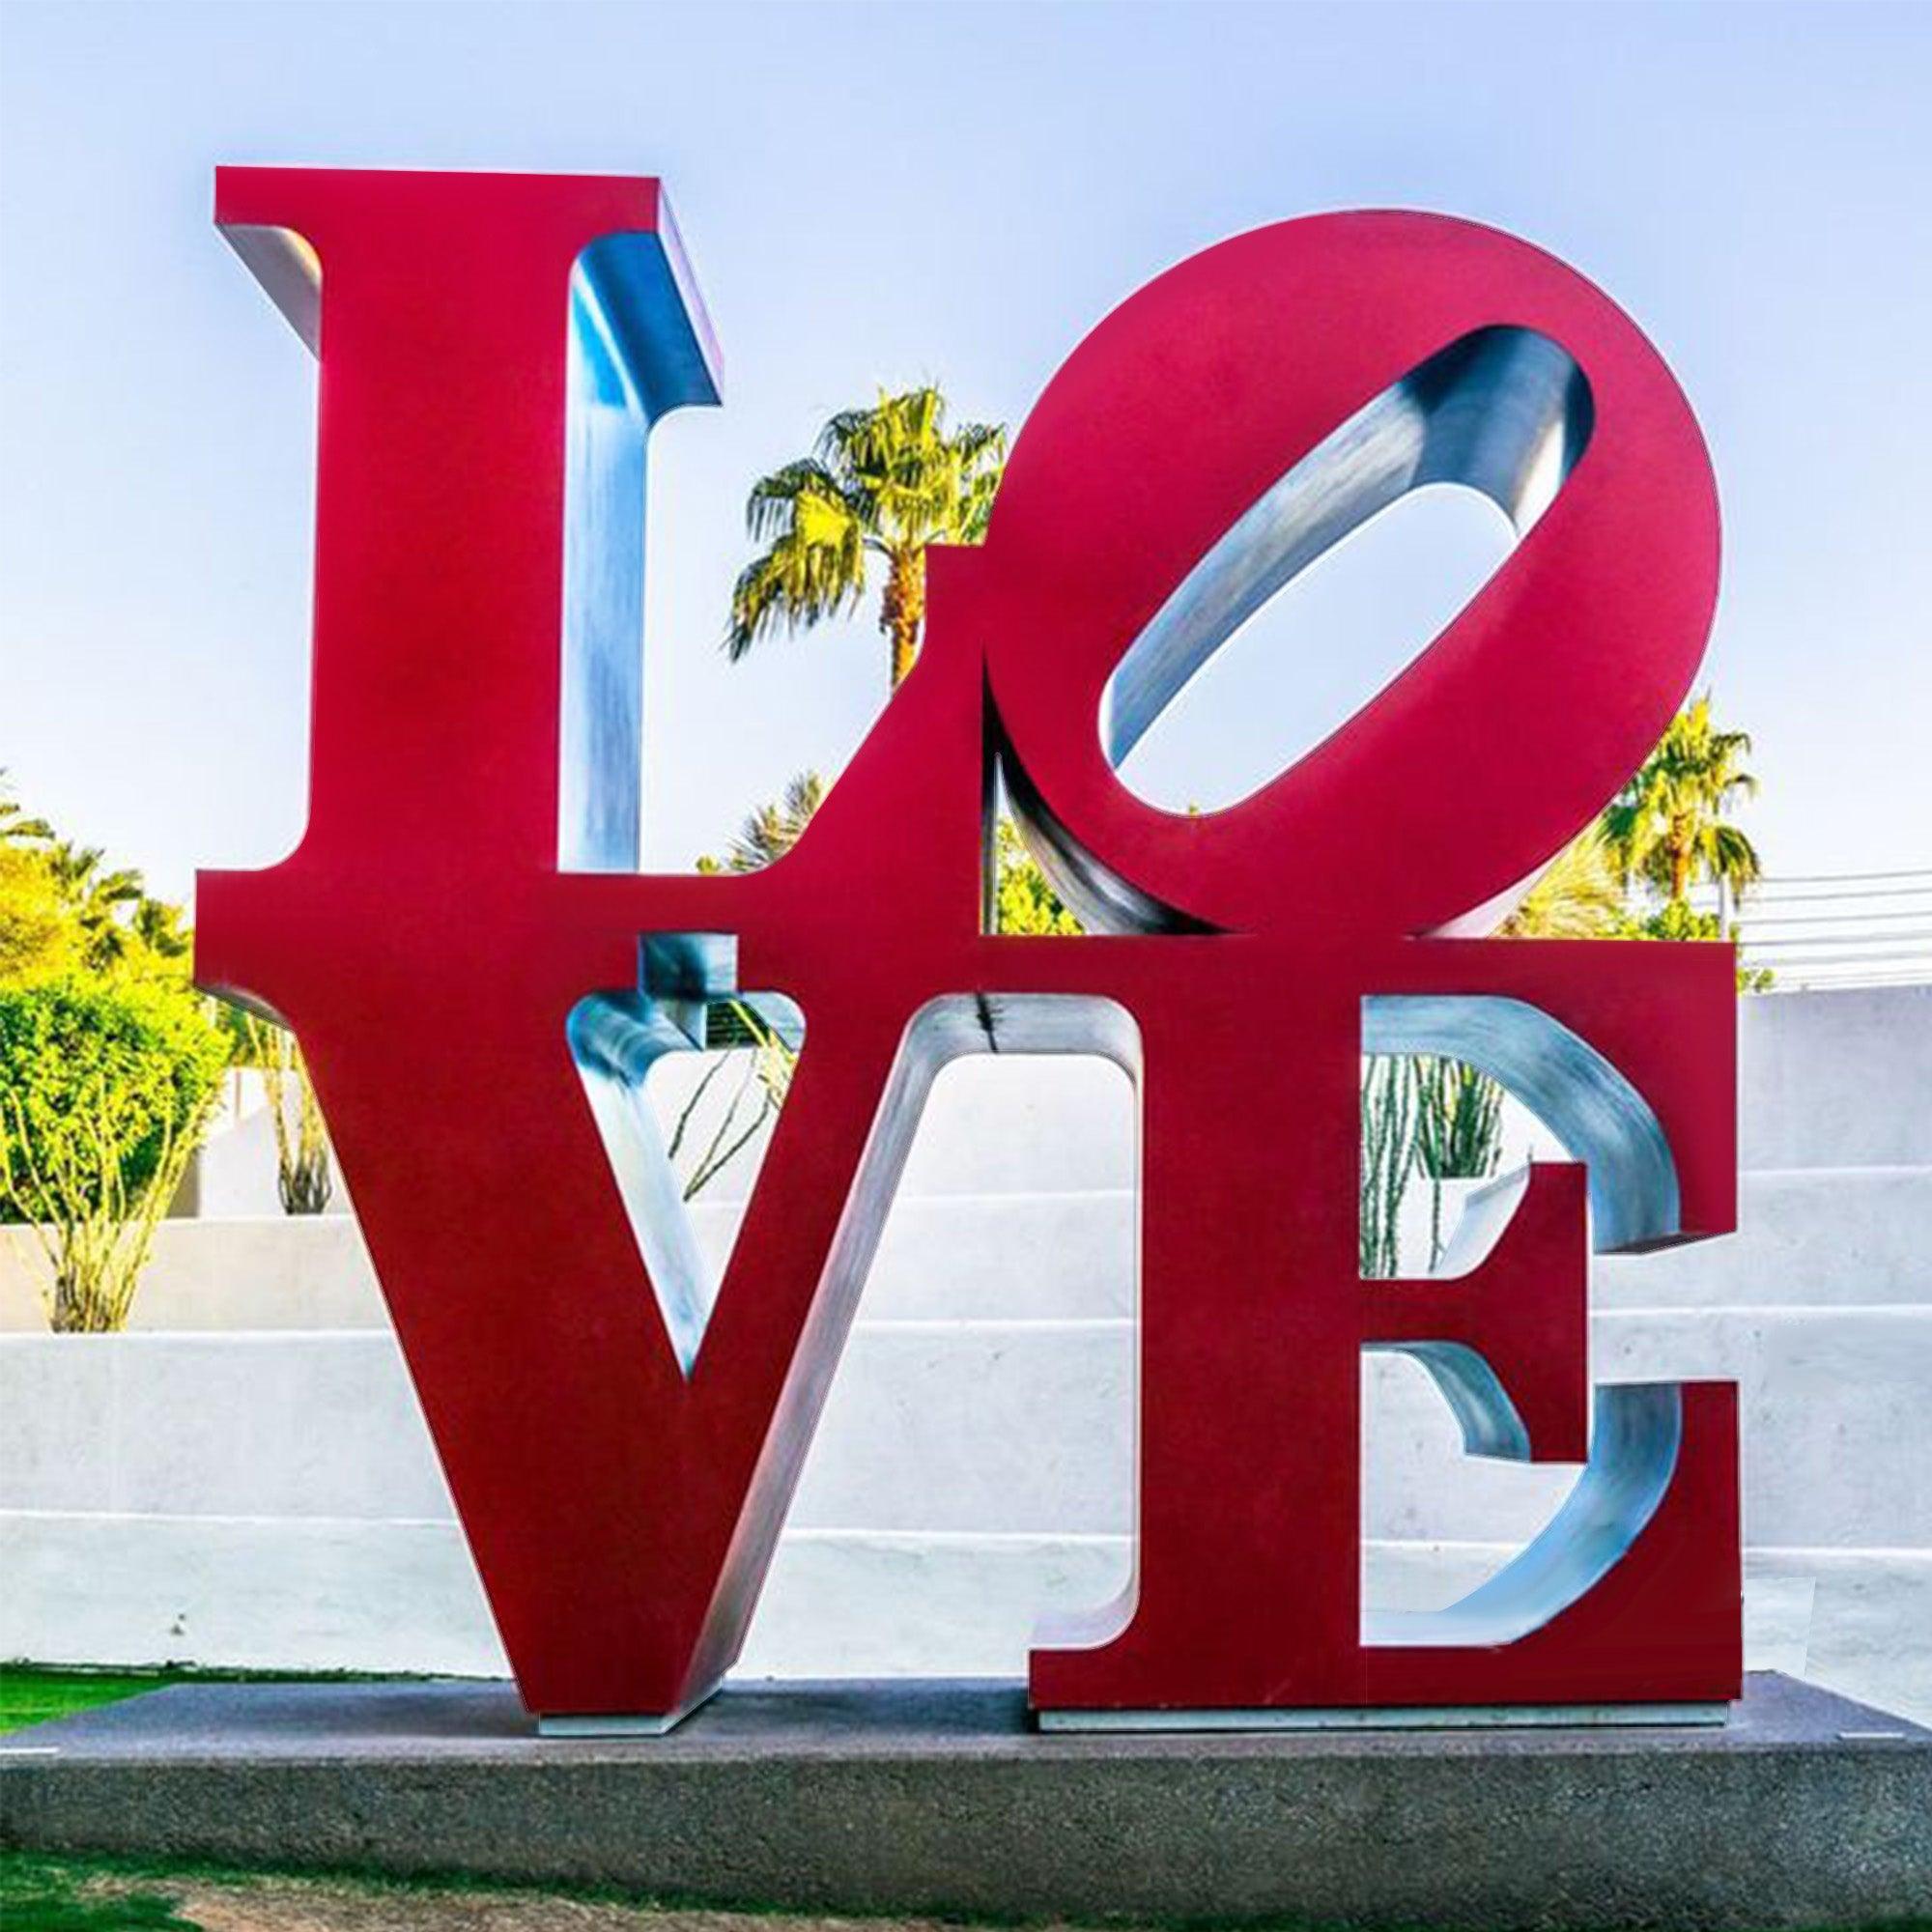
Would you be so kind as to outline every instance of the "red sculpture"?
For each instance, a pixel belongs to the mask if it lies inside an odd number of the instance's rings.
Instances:
[[[1734,1224],[1734,971],[1728,948],[1486,941],[1483,912],[1546,863],[1645,755],[1691,681],[1719,574],[1715,488],[1694,419],[1659,356],[1607,298],[1547,254],[1466,222],[1401,213],[1313,217],[1240,236],[1165,273],[1103,321],[1050,384],[1015,445],[985,546],[935,556],[924,654],[791,855],[752,877],[636,873],[636,685],[607,619],[636,603],[631,488],[654,416],[715,396],[715,365],[658,185],[641,180],[223,169],[216,218],[322,356],[311,811],[298,850],[269,871],[202,875],[196,969],[203,983],[263,1004],[299,1031],[404,1350],[526,1703],[543,1716],[673,1721],[711,1690],[738,1652],[926,1084],[945,1058],[980,1048],[1108,1051],[1135,1071],[1142,1112],[1138,1557],[1128,1598],[1032,1662],[1033,1701],[1062,1719],[1436,1706],[1707,1703],[1738,1690],[1740,1601],[1735,1396],[1728,1384],[1601,1390],[1589,1432],[1583,1168],[1541,1167],[1489,1261],[1461,1281],[1363,1282],[1356,1260],[1357,1070],[1362,1051],[1446,1051],[1504,1077],[1585,1157],[1597,1245],[1634,1246],[1724,1232]],[[1141,804],[1113,767],[1189,673],[1271,588],[1404,489],[1442,479],[1484,489],[1516,517],[1521,545],[1419,660],[1326,742],[1250,799],[1200,817]],[[1364,1621],[1359,1590],[1359,1352],[1405,1347],[1435,1372],[1479,1451],[1590,1463],[1563,1514],[1502,1576],[1438,1619]],[[737,989],[793,1001],[810,1034],[715,1306],[693,1305],[660,1226],[662,1150],[606,1156],[649,1061],[702,1035],[706,1005]],[[1055,879],[1102,933],[1060,941],[996,937],[981,913],[991,768]],[[1455,811],[1423,774],[1457,773]]]

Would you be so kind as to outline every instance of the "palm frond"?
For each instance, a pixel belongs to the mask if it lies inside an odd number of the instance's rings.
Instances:
[[[724,647],[735,661],[767,636],[797,631],[855,609],[867,589],[867,555],[886,558],[899,592],[881,612],[881,625],[894,639],[895,678],[916,649],[923,619],[923,596],[907,597],[906,586],[923,584],[923,551],[933,542],[974,543],[984,536],[1008,446],[1005,426],[974,422],[949,433],[947,401],[938,386],[927,384],[895,393],[881,390],[870,406],[840,411],[825,421],[810,453],[754,483],[746,509],[748,533],[764,551],[739,575]]]
[[[795,775],[787,783],[781,801],[765,804],[748,815],[728,850],[724,868],[740,874],[764,868],[789,851],[803,834],[822,801],[825,788],[821,776],[808,769]]]
[[[848,504],[844,485],[821,463],[813,459],[800,459],[755,481],[749,493],[746,509],[747,535],[759,543],[790,526],[802,499],[812,498],[827,506]]]
[[[1601,825],[1593,825],[1556,855],[1498,928],[1499,936],[1515,938],[1600,938],[1613,935],[1623,927],[1625,913],[1624,896],[1610,839]]]
[[[1741,762],[1752,748],[1749,733],[1715,727],[1712,695],[1707,690],[1677,715],[1651,755],[1627,783],[1603,819],[1621,874],[1626,882],[1639,877],[1672,899],[1698,879],[1722,879],[1734,885],[1747,884],[1758,875],[1758,858],[1747,836],[1722,821],[1738,800],[1756,795],[1757,780]]]
[[[12,785],[5,768],[0,766],[0,843],[52,842],[55,836],[51,825],[44,819],[27,816],[22,808],[14,797]]]
[[[810,490],[791,499],[789,520],[735,581],[724,644],[729,659],[738,661],[758,641],[779,630],[788,634],[855,608],[866,588],[866,552],[863,526],[838,502]]]

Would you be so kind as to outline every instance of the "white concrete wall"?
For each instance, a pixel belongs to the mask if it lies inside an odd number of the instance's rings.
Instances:
[[[1932,985],[1768,995],[1743,1000],[1740,1009],[1740,1164],[1747,1170],[1826,1169],[1932,1165]]]
[[[352,1220],[170,1223],[125,1338],[42,1337],[19,1265],[0,1269],[0,1654],[350,1668],[494,1670],[502,1661]],[[1037,1614],[1105,1601],[1123,1581],[1129,1561],[1132,1348],[1132,1113],[1121,1076],[1096,1063],[967,1062],[941,1079],[744,1661],[748,1672],[1018,1671]],[[1596,1266],[1593,1349],[1600,1379],[1728,1375],[1742,1384],[1752,1656],[1918,1715],[1932,1716],[1932,992],[1759,998],[1745,1005],[1743,1229],[1728,1241]],[[1569,1475],[1463,1459],[1444,1409],[1410,1364],[1371,1360],[1365,1521],[1371,1599],[1414,1606],[1446,1600],[1499,1563],[1554,1510]],[[698,1209],[700,1239],[716,1255],[728,1244],[737,1212],[727,1198]],[[1874,1127],[1865,1108],[1911,1114]]]
[[[231,1218],[280,1215],[275,1139],[265,1085],[258,1071],[238,1068],[227,1075],[206,1139],[191,1159],[170,1214],[177,1217]],[[338,1176],[335,1188],[324,1211],[330,1216],[346,1216],[352,1209]],[[293,1094],[285,1103],[293,1109]]]

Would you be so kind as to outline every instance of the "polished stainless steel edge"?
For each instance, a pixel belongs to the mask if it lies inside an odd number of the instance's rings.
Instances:
[[[1705,1727],[1724,1724],[1730,1708],[1726,1703],[1683,1702],[1673,1703],[1412,1707],[1354,1707],[1284,1709],[1137,1711],[1047,1709],[1035,1714],[1041,1732],[1060,1733],[1438,1730],[1509,1728],[1513,1729],[1620,1726]]]

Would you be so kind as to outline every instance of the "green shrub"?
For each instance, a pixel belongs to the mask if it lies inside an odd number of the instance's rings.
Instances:
[[[1065,937],[1080,935],[1084,930],[1077,917],[1062,901],[1009,819],[1002,817],[996,827],[996,931],[1007,936]]]
[[[53,1279],[46,1299],[56,1329],[108,1329],[122,1327],[156,1220],[164,1213],[206,1125],[229,1054],[229,1040],[207,1015],[206,1003],[183,983],[162,980],[71,978],[0,989],[0,1216],[32,1224]]]

